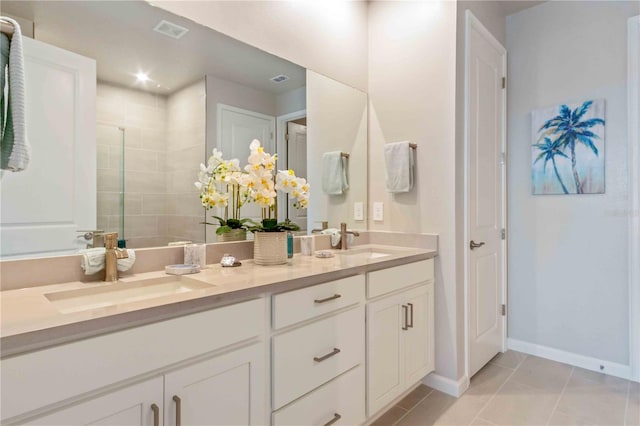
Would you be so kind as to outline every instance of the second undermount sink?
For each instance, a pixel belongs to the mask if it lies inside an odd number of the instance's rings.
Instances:
[[[196,290],[211,288],[210,284],[183,276],[169,276],[165,277],[128,282],[120,282],[99,286],[80,289],[48,293],[44,295],[55,307],[58,311],[65,314],[130,303],[189,292]]]
[[[355,257],[366,260],[371,259],[376,259],[386,257],[396,254],[390,250],[368,247],[370,248],[362,248],[350,249],[345,251],[341,251],[340,254],[351,257]]]

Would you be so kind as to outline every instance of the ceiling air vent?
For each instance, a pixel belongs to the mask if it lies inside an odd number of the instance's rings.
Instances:
[[[155,26],[154,31],[175,39],[179,39],[185,35],[189,31],[188,29],[168,21],[162,20]]]
[[[271,78],[270,80],[276,83],[281,83],[290,79],[290,77],[286,75],[280,74],[282,75],[278,75]]]

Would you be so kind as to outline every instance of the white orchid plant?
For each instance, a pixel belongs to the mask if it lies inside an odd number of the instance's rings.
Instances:
[[[214,216],[219,222],[219,226],[215,233],[220,234],[235,229],[247,229],[251,231],[268,231],[297,230],[298,226],[288,220],[278,223],[277,218],[277,191],[282,191],[294,199],[293,206],[298,209],[307,207],[309,199],[309,185],[304,178],[296,177],[293,170],[276,170],[277,154],[271,155],[265,152],[258,139],[251,141],[248,163],[242,170],[238,159],[224,160],[222,152],[214,149],[206,166],[201,163],[197,181],[195,185],[200,191],[201,203],[207,210],[213,208],[224,208],[224,217]],[[254,203],[262,208],[262,221],[259,225],[250,219],[240,219],[240,210],[246,203]]]

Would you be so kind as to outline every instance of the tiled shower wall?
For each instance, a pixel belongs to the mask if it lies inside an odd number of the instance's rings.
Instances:
[[[117,166],[122,159],[121,148],[116,137],[118,127],[124,128],[125,145],[124,150],[125,183],[124,232],[128,247],[146,247],[166,245],[169,240],[167,219],[166,172],[166,135],[167,97],[97,82],[98,157],[97,220],[99,229],[121,233],[119,225],[120,219],[118,202],[121,174]]]
[[[199,164],[204,162],[208,156],[206,152],[206,89],[205,80],[203,79],[171,94],[167,101],[167,162],[166,166],[168,235],[171,241],[181,241],[204,242],[205,237],[204,210],[199,201],[198,191],[194,186],[199,168]]]

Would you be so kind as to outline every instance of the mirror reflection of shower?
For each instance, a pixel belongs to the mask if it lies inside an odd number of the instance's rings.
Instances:
[[[125,233],[125,146],[126,128],[104,124],[98,124],[96,133],[97,145],[97,228],[105,232],[117,232],[119,240],[118,244],[121,248],[126,246]]]

